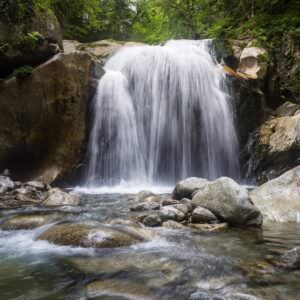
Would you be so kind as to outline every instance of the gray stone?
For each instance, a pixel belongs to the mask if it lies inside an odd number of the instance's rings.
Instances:
[[[50,207],[54,206],[78,206],[80,202],[79,198],[77,196],[64,192],[61,190],[57,188],[54,188],[49,191],[49,194],[45,201],[41,204],[44,206]]]
[[[142,222],[145,226],[154,227],[160,226],[162,224],[162,220],[160,215],[158,214],[151,214],[146,216],[145,216],[142,221]]]
[[[296,112],[300,109],[300,105],[287,101],[276,109],[275,113],[278,117],[293,116],[294,116]]]
[[[142,191],[140,191],[136,196],[134,200],[137,202],[144,202],[144,199],[151,196],[155,196],[155,194],[150,191],[146,190]]]
[[[287,268],[294,269],[300,269],[300,247],[293,248],[295,249],[290,250],[282,256],[282,261],[283,259],[284,264]]]
[[[14,183],[9,177],[0,175],[0,188],[2,188],[2,189],[7,191],[8,190],[14,189],[15,188],[15,184]]]
[[[163,221],[172,220],[180,222],[184,220],[185,220],[186,216],[187,215],[180,210],[172,206],[165,206],[160,209],[161,217]]]
[[[140,211],[145,211],[158,210],[160,207],[160,203],[154,202],[142,202],[137,204],[136,204],[130,208],[131,211],[142,212]]]
[[[175,188],[172,193],[172,198],[179,200],[183,198],[192,198],[192,194],[197,190],[202,189],[208,182],[206,179],[194,177],[192,177],[181,181],[176,184]]]
[[[252,201],[261,211],[263,215],[265,220],[281,222],[300,222],[300,166],[299,166],[285,173],[279,177],[272,180],[256,188],[250,192],[250,197]]]
[[[180,203],[179,201],[171,198],[166,198],[168,199],[163,199],[162,204],[162,206],[165,206],[178,204]]]
[[[33,187],[38,190],[42,190],[43,191],[47,189],[46,185],[42,182],[38,181],[29,181],[31,182],[27,182],[26,185]]]
[[[208,184],[202,189],[198,191],[192,200],[193,207],[202,207],[208,209],[222,221],[224,221],[234,226],[261,226],[263,219],[259,210],[250,201],[248,192],[246,188],[239,185],[233,180],[229,178],[223,177]]]
[[[218,219],[210,210],[200,207],[196,207],[192,213],[192,217],[191,219],[193,223],[218,223]]]
[[[186,229],[187,227],[178,222],[170,220],[168,221],[163,222],[162,226],[165,228],[172,229]]]

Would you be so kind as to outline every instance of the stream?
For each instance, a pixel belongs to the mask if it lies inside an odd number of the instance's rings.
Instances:
[[[57,246],[44,241],[37,241],[36,237],[51,225],[47,225],[34,230],[0,231],[0,299],[10,300],[61,299],[88,299],[85,287],[91,282],[97,280],[103,284],[103,289],[137,291],[142,296],[135,299],[189,299],[190,295],[197,291],[210,294],[226,295],[234,293],[243,293],[270,300],[282,299],[295,300],[300,298],[300,271],[288,271],[276,265],[282,252],[300,245],[300,225],[290,224],[266,223],[261,230],[231,228],[223,232],[209,233],[201,233],[191,229],[175,230],[159,227],[155,229],[159,235],[149,242],[140,243],[132,246],[109,249],[97,249]],[[66,220],[94,223],[105,223],[110,219],[134,217],[139,213],[130,212],[129,207],[134,195],[124,194],[81,194],[81,206],[74,208],[62,208]],[[29,212],[25,210],[11,210],[0,212],[0,224],[11,215]],[[93,299],[134,299],[119,295],[108,292],[105,296]],[[251,298],[233,298],[237,299],[253,299]],[[41,209],[35,209],[38,214]]]

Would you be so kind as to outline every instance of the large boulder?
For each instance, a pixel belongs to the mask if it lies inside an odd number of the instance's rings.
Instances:
[[[88,129],[88,120],[87,116],[89,101],[94,91],[91,87],[94,81],[101,76],[100,68],[90,55],[80,52],[72,52],[67,54],[59,54],[50,60],[36,68],[29,77],[22,79],[12,78],[4,82],[0,94],[0,169],[8,167],[16,177],[30,178],[37,178],[44,182],[49,183],[55,179],[68,174],[77,167],[86,142]]]
[[[201,189],[195,194],[192,200],[192,205],[195,207],[202,207],[208,209],[222,221],[224,221],[234,226],[262,226],[262,216],[259,210],[250,201],[248,192],[246,188],[239,185],[233,180],[229,178],[224,177],[207,184],[203,189]]]
[[[250,192],[250,197],[253,202],[261,211],[263,215],[265,220],[280,222],[300,222],[300,166],[299,166],[285,173],[279,177],[268,182],[256,188]]]
[[[252,168],[249,173],[255,176],[258,182],[262,183],[274,178],[282,174],[288,170],[300,164],[300,110],[296,115],[277,118],[275,118],[265,122],[259,129],[254,137],[254,142],[251,148],[251,155],[249,164]]]
[[[0,77],[8,75],[16,68],[26,65],[34,66],[44,62],[58,52],[62,46],[62,34],[60,26],[54,14],[48,9],[42,9],[41,7],[34,4],[22,4],[28,6],[28,14],[21,19],[15,20],[8,20],[4,14],[0,14]],[[22,13],[22,8],[16,8],[20,11],[17,13]],[[12,7],[7,9],[13,9],[13,5]]]
[[[277,108],[275,112],[276,116],[280,117],[291,116],[295,115],[297,111],[300,111],[300,105],[298,104],[293,103],[289,101],[285,102]]]
[[[208,179],[194,177],[190,177],[190,178],[185,179],[177,183],[172,193],[172,197],[175,199],[179,200],[183,198],[189,198],[191,199],[194,192],[202,188],[208,183]]]

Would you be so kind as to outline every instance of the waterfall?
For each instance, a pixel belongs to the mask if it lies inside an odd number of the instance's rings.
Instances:
[[[237,178],[239,174],[238,153],[238,145],[234,123],[234,112],[227,90],[225,77],[210,52],[210,41],[196,41],[180,40],[167,42],[164,46],[143,46],[125,47],[108,60],[105,66],[105,75],[100,79],[93,105],[94,119],[89,143],[87,181],[87,186],[116,185],[122,181],[153,184],[172,184],[180,179],[192,176],[198,176],[212,179],[225,175]]]

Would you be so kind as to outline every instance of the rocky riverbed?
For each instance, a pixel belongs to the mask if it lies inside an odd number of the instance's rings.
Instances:
[[[272,223],[253,203],[250,197],[254,194],[227,177],[214,181],[192,178],[178,183],[172,193],[164,194],[143,191],[137,194],[94,194],[75,192],[68,193],[63,190],[51,187],[40,182],[17,183],[2,175],[1,180],[0,248],[0,299],[7,299],[80,299],[298,299],[300,274],[299,267],[299,223]],[[294,180],[298,172],[297,167],[294,171]]]

